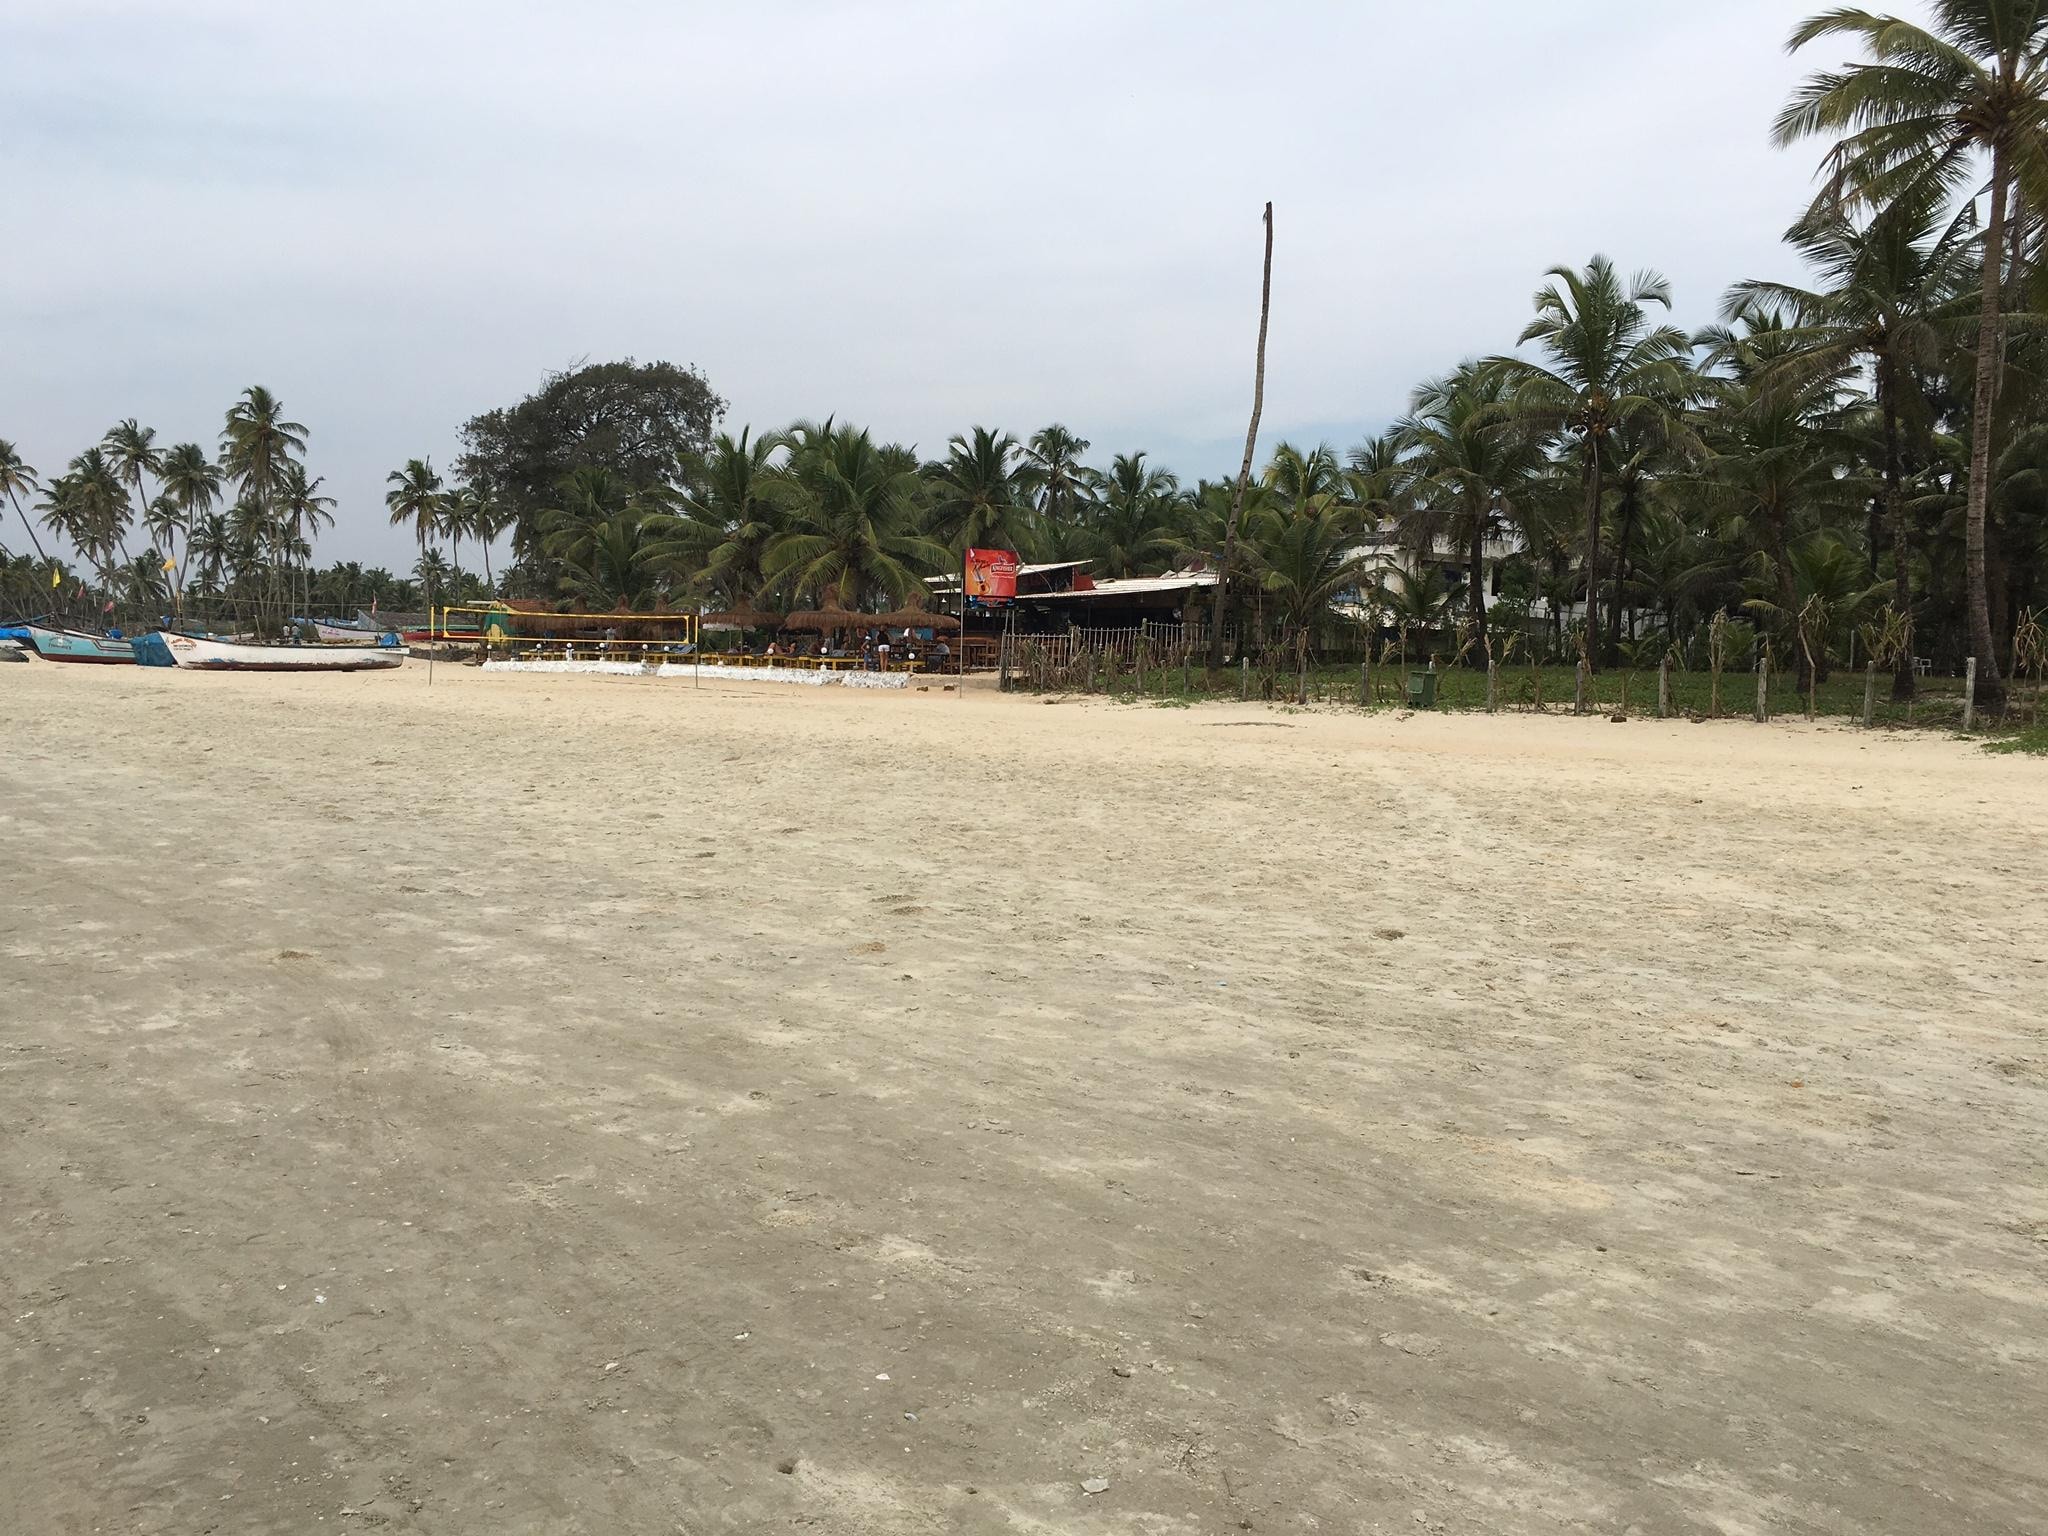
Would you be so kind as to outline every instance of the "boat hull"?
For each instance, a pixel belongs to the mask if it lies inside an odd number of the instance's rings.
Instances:
[[[41,658],[56,662],[97,664],[134,665],[136,659],[132,641],[65,630],[54,630],[32,625],[28,627],[30,643]]]
[[[375,644],[381,631],[373,630],[357,626],[314,620],[313,626],[320,641],[325,644],[355,644],[368,645]]]
[[[401,666],[408,652],[404,646],[362,645],[277,645],[225,641],[165,632],[163,637],[175,665],[184,669],[217,671],[332,672],[393,669]]]

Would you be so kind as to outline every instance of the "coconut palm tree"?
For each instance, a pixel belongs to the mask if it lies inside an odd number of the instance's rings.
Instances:
[[[492,594],[497,591],[491,563],[492,547],[496,539],[512,526],[513,518],[510,510],[497,497],[487,482],[472,482],[461,488],[465,524],[470,534],[479,543],[484,566],[485,585]]]
[[[307,434],[305,425],[284,418],[281,402],[263,386],[250,386],[227,413],[221,439],[221,467],[228,477],[240,483],[244,497],[250,497],[267,509],[282,482],[286,464],[305,451]]]
[[[770,585],[785,582],[827,607],[858,606],[875,596],[899,603],[924,597],[923,575],[944,569],[952,558],[946,547],[914,530],[913,519],[920,484],[914,465],[872,442],[868,431],[827,426],[800,437],[783,472],[787,524],[767,546],[762,573]]]
[[[2048,7],[2039,0],[1934,0],[1929,27],[1857,9],[1839,8],[1809,18],[1796,27],[1787,46],[1794,52],[1823,39],[1846,37],[1862,42],[1871,59],[1813,75],[1799,87],[1774,126],[1780,145],[1819,135],[1841,135],[1824,160],[1827,175],[1819,205],[1884,206],[1900,200],[1928,202],[1988,185],[1988,213],[1981,253],[1965,530],[1970,646],[1978,661],[1979,697],[1996,700],[2004,694],[1988,601],[1985,524],[1993,467],[1993,429],[2008,246],[2008,219],[2017,198],[2037,209],[2048,207]]]
[[[1490,359],[1511,386],[1514,412],[1533,427],[1560,435],[1578,454],[1582,483],[1587,636],[1597,638],[1603,482],[1608,439],[1623,424],[1649,419],[1673,427],[1688,387],[1690,340],[1677,326],[1652,321],[1650,307],[1671,308],[1670,286],[1662,276],[1647,270],[1624,280],[1605,256],[1595,256],[1583,272],[1557,267],[1534,299],[1536,316],[1522,332],[1517,344],[1539,343],[1549,366],[1514,357]]]
[[[310,603],[310,559],[312,546],[322,529],[333,527],[335,498],[320,493],[325,477],[309,477],[304,464],[294,460],[284,464],[278,487],[276,509],[279,538],[277,547],[290,552],[296,564],[306,602]]]
[[[1148,464],[1146,452],[1116,455],[1103,482],[1101,497],[1091,520],[1091,544],[1102,575],[1115,579],[1138,574],[1174,548],[1180,484],[1171,471]]]
[[[737,438],[722,432],[715,435],[708,450],[691,461],[681,504],[697,558],[696,577],[706,591],[721,595],[730,605],[743,606],[760,601],[767,583],[764,574],[765,554],[781,523],[781,509],[775,497],[795,492],[777,473],[776,458],[785,448],[785,438],[774,432],[755,438],[744,428]]]
[[[1080,461],[1091,444],[1056,422],[1033,434],[1022,449],[1017,474],[1018,488],[1034,505],[1041,534],[1052,534],[1055,530],[1071,528],[1081,522],[1099,487],[1100,475]]]
[[[431,539],[438,530],[441,513],[441,477],[433,470],[430,459],[414,458],[387,476],[388,489],[385,499],[391,526],[411,525],[416,535],[420,554],[420,565],[424,567]]]
[[[1822,527],[1851,510],[1858,488],[1840,472],[1852,449],[1843,427],[1847,369],[1790,371],[1784,365],[1799,347],[1775,312],[1758,307],[1742,314],[1738,328],[1710,327],[1699,337],[1708,357],[1701,384],[1712,407],[1702,417],[1703,458],[1688,487],[1722,515],[1721,539],[1748,552],[1755,582],[1768,596],[1757,609],[1777,625],[1786,652],[1797,653],[1789,630],[1799,610],[1797,579],[1791,560],[1793,545],[1809,527]],[[1799,656],[1801,686],[1808,682],[1804,655]]]
[[[470,531],[470,507],[465,487],[459,485],[441,492],[436,519],[436,530],[448,539],[451,547],[453,600],[460,601],[462,594],[462,575],[460,563],[460,542]]]
[[[35,469],[24,462],[14,444],[6,440],[0,440],[0,493],[6,496],[29,535],[38,559],[47,560],[34,526],[23,509],[19,497],[32,494],[40,487]]]
[[[94,446],[72,460],[65,473],[44,487],[44,525],[65,536],[94,568],[99,585],[110,590],[116,585],[112,575],[125,539],[130,513],[126,490],[116,469],[102,447]]]
[[[118,594],[123,602],[146,612],[159,611],[170,596],[170,588],[166,580],[166,558],[160,550],[151,547],[123,564],[116,573],[118,581]]]
[[[161,477],[163,452],[155,446],[155,429],[141,427],[135,418],[127,418],[109,430],[101,443],[112,460],[117,474],[126,484],[132,495],[137,518],[147,521],[149,499],[143,484],[144,476]]]
[[[433,593],[446,590],[449,579],[449,566],[446,558],[436,549],[422,546],[414,568],[413,576],[431,609]]]
[[[223,484],[222,473],[199,444],[188,442],[175,445],[163,455],[159,476],[163,492],[158,501],[168,500],[176,512],[176,517],[151,526],[169,556],[177,558],[177,539],[184,538],[187,552],[174,573],[173,591],[174,603],[181,604],[191,552],[191,532],[198,518],[210,511],[221,499]]]
[[[1976,224],[1973,205],[1945,219],[1936,203],[1924,198],[1896,202],[1861,223],[1836,209],[1814,213],[1787,232],[1786,238],[1817,272],[1816,288],[1753,280],[1732,287],[1722,308],[1730,320],[1760,302],[1779,307],[1787,318],[1788,365],[1804,372],[1837,372],[1854,362],[1870,364],[1882,437],[1883,502],[1893,561],[1894,607],[1903,616],[1914,612],[1910,526],[1905,506],[1901,420],[1924,426],[1929,413],[1914,376],[1938,368],[1956,333],[1956,309],[1975,262],[1971,247]],[[1910,650],[1902,650],[1894,673],[1893,698],[1911,698],[1916,684]]]
[[[1283,440],[1277,445],[1262,477],[1263,482],[1290,511],[1298,514],[1314,512],[1343,502],[1348,496],[1350,484],[1334,450],[1325,443],[1305,452]]]
[[[1535,470],[1541,456],[1533,437],[1503,408],[1510,399],[1510,385],[1500,371],[1468,363],[1448,375],[1420,386],[1413,396],[1409,413],[1394,428],[1408,456],[1407,508],[1398,525],[1418,561],[1429,558],[1443,540],[1465,557],[1468,568],[1468,604],[1479,660],[1492,657],[1486,627],[1484,564],[1486,545],[1508,532],[1521,486]]]
[[[187,561],[194,569],[194,579],[209,588],[217,591],[224,585],[233,559],[235,545],[228,515],[215,511],[204,511],[193,517],[187,537]]]
[[[1247,534],[1242,546],[1255,584],[1273,602],[1286,639],[1300,645],[1328,618],[1333,600],[1358,585],[1371,557],[1358,549],[1350,519],[1343,507],[1269,504],[1247,518]]]
[[[973,546],[1029,552],[1036,541],[1029,504],[1019,478],[1017,441],[1009,434],[978,426],[968,435],[956,435],[949,441],[947,458],[929,467],[926,478],[931,497],[929,535],[957,551]]]

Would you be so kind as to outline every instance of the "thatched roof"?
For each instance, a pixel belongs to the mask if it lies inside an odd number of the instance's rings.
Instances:
[[[879,621],[878,616],[843,610],[805,610],[789,614],[780,625],[785,630],[825,633],[875,626]]]
[[[935,631],[956,632],[961,628],[960,620],[953,615],[925,610],[903,609],[875,616],[873,622],[885,627],[897,629],[931,628]]]
[[[710,628],[752,629],[771,630],[783,627],[785,623],[783,616],[753,608],[740,608],[707,613],[702,618],[703,627]]]

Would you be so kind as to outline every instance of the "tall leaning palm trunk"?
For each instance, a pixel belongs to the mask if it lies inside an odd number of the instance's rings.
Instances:
[[[1262,412],[1266,346],[1269,322],[1273,241],[1273,207],[1269,200],[1264,207],[1264,255],[1260,321],[1256,352],[1254,400],[1243,460],[1235,488],[1225,534],[1224,547],[1212,604],[1207,668],[1212,672],[1222,664],[1222,629],[1228,585],[1236,549],[1237,533],[1250,480],[1259,423]]]
[[[1912,586],[1910,570],[1910,541],[1903,496],[1903,470],[1900,440],[1897,363],[1888,349],[1877,356],[1875,375],[1884,446],[1883,495],[1894,564],[1892,605],[1902,618],[1912,615]],[[1911,648],[1907,647],[1895,658],[1892,694],[1894,701],[1910,700],[1918,688]]]
[[[1977,660],[1977,688],[1979,700],[1996,701],[2004,692],[1990,620],[1986,549],[1986,520],[1991,474],[1992,434],[1998,367],[2002,352],[2003,257],[2010,172],[2006,147],[2000,138],[1993,145],[1989,214],[1985,237],[1975,361],[1971,452],[1966,511],[1965,563],[1971,649]]]

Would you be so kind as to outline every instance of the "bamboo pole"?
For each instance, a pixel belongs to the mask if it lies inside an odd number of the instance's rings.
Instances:
[[[1768,718],[1768,690],[1769,660],[1767,648],[1759,651],[1756,672],[1756,689],[1754,709],[1754,718],[1757,723],[1765,723]]]
[[[1659,673],[1657,715],[1660,720],[1671,717],[1670,676],[1670,657],[1668,653],[1660,661]]]
[[[1873,726],[1876,685],[1876,664],[1873,659],[1866,663],[1866,682],[1863,705],[1862,724],[1867,730]]]
[[[1588,664],[1583,658],[1576,664],[1574,707],[1574,715],[1583,715],[1586,711],[1586,700],[1588,676]]]
[[[1966,659],[1965,691],[1962,730],[1967,733],[1973,729],[1974,723],[1978,660],[1974,655]]]

